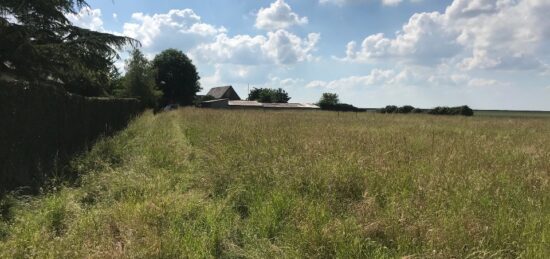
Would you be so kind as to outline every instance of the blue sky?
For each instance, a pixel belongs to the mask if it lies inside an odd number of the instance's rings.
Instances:
[[[162,1],[136,0],[89,0],[90,8],[69,17],[75,24],[83,27],[131,36],[143,42],[142,50],[149,58],[166,48],[177,48],[189,55],[198,68],[204,92],[216,85],[233,85],[242,98],[247,96],[247,86],[282,88],[288,91],[295,102],[316,102],[324,91],[339,93],[341,101],[364,107],[381,107],[389,104],[400,105],[408,104],[419,107],[466,104],[478,109],[503,109],[550,110],[550,19],[545,18],[550,11],[550,0],[456,0],[452,1],[430,0],[272,0],[268,1],[240,0],[166,0]]]

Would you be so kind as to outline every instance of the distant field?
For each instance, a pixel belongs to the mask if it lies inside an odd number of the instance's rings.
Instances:
[[[475,116],[484,116],[505,117],[535,117],[550,118],[550,111],[513,111],[493,110],[475,110]]]
[[[218,110],[182,109],[157,115],[147,113],[135,120],[124,132],[96,143],[92,151],[73,161],[71,169],[82,176],[78,183],[64,186],[54,182],[46,194],[34,197],[9,196],[0,202],[0,258],[110,258],[117,257],[140,258],[274,258],[471,258],[547,258],[550,252],[550,120],[539,118],[459,117],[420,115],[388,115],[368,113],[229,111]]]

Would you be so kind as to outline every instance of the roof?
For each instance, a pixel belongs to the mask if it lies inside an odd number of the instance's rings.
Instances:
[[[234,101],[230,100],[228,104],[233,107],[237,106],[246,107],[261,107],[266,108],[299,109],[319,109],[319,107],[315,105],[311,104],[301,103],[262,103],[255,101]]]
[[[262,103],[255,101],[233,100],[234,101],[229,101],[229,105],[232,106],[239,106],[256,107],[262,107]]]
[[[211,88],[207,94],[217,99],[219,99],[223,97],[226,92],[230,89],[232,89],[232,86],[222,86],[220,87],[215,87]]]
[[[227,99],[215,99],[213,100],[204,101],[201,103],[209,103],[224,102],[229,100]]]
[[[306,108],[314,109],[318,109],[319,107],[315,105],[311,104],[299,103],[265,103],[264,102],[263,107],[268,108],[299,108],[308,109]]]

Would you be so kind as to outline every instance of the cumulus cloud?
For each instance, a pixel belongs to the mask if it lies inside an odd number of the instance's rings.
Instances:
[[[202,61],[212,63],[227,63],[251,65],[264,64],[268,63],[273,64],[286,65],[313,59],[315,47],[320,38],[319,33],[311,33],[305,38],[301,38],[285,30],[279,30],[272,32],[268,32],[266,36],[262,35],[255,36],[243,35],[239,35],[231,37],[225,34],[218,35],[213,43],[199,45],[190,55]]]
[[[92,9],[89,7],[83,7],[78,13],[74,14],[70,13],[66,14],[66,16],[71,23],[76,26],[96,31],[104,31],[103,22],[101,18],[102,14],[100,9]]]
[[[340,90],[345,89],[351,90],[356,89],[374,87],[392,88],[399,87],[431,87],[435,88],[444,87],[477,87],[502,86],[506,84],[496,80],[492,79],[473,77],[465,73],[453,72],[444,67],[439,67],[434,69],[418,67],[416,68],[407,67],[399,69],[372,69],[368,75],[358,76],[351,76],[329,81],[314,80],[306,84],[306,88],[317,88],[336,89]]]
[[[363,87],[375,85],[380,84],[386,84],[390,81],[395,80],[396,72],[393,70],[389,70],[373,69],[369,75],[363,76],[355,76],[347,77],[331,81],[323,81],[317,80],[309,82],[306,86],[308,88],[316,88],[339,89],[346,89],[358,87]]]
[[[168,48],[176,48],[188,53],[195,60],[211,64],[227,64],[250,65],[268,64],[287,65],[313,59],[313,53],[320,37],[319,33],[310,33],[305,39],[283,29],[268,32],[264,35],[240,35],[230,36],[224,27],[218,27],[202,22],[201,18],[191,8],[181,10],[171,10],[167,13],[161,14],[148,15],[141,13],[136,13],[132,15],[133,22],[124,24],[124,35],[140,40],[146,53],[155,53]],[[288,6],[283,1],[279,1],[270,6],[280,9],[279,5]],[[304,19],[296,17],[297,21]]]
[[[269,79],[269,75],[271,68],[267,66],[253,66],[234,64],[215,64],[214,67],[214,73],[208,76],[202,77],[201,84],[206,88],[203,90],[207,90],[210,87],[218,85],[223,85],[230,84],[235,85],[260,84],[265,82]]]
[[[202,43],[214,40],[217,35],[227,32],[224,27],[218,27],[202,22],[200,17],[192,9],[185,9],[181,10],[171,10],[167,13],[161,14],[148,15],[143,13],[136,13],[132,14],[133,22],[125,23],[123,27],[124,35],[137,39],[142,43],[145,51],[155,52],[170,48],[176,48],[187,51]]]
[[[283,0],[276,0],[267,8],[262,8],[258,11],[255,26],[260,29],[269,30],[286,29],[292,26],[297,25],[303,25],[308,23],[308,17],[301,17],[297,14],[293,12],[290,6]]]
[[[550,19],[546,18],[550,10],[550,1],[530,0],[515,1],[509,0],[456,0],[442,13],[437,12],[427,13],[415,13],[393,38],[382,34],[368,35],[359,46],[354,41],[347,43],[345,60],[362,62],[369,61],[375,61],[382,58],[394,58],[400,61],[423,65],[434,65],[449,61],[456,62],[457,66],[465,70],[480,69],[495,69],[514,70],[541,69],[548,66],[550,49]]]
[[[403,2],[405,0],[320,0],[318,1],[322,4],[334,4],[340,6],[348,5],[353,4],[362,4],[375,2],[379,2],[383,5],[388,6],[396,6]],[[409,0],[409,2],[419,2],[423,0],[421,0]]]

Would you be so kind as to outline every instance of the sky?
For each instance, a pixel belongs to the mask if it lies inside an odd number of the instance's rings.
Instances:
[[[204,93],[214,86],[233,85],[241,97],[245,99],[249,87],[284,88],[292,98],[290,102],[317,102],[323,92],[338,93],[341,101],[360,107],[382,107],[388,105],[410,105],[423,108],[438,106],[466,105],[479,109],[550,110],[550,19],[546,17],[550,12],[550,1],[544,0],[287,0],[88,0],[90,7],[83,8],[77,15],[69,14],[70,20],[77,26],[133,37],[142,43],[142,50],[150,59],[166,48],[176,48],[187,54],[198,68]],[[123,70],[124,62],[122,58],[116,64]],[[121,57],[127,57],[127,50],[123,50]]]

